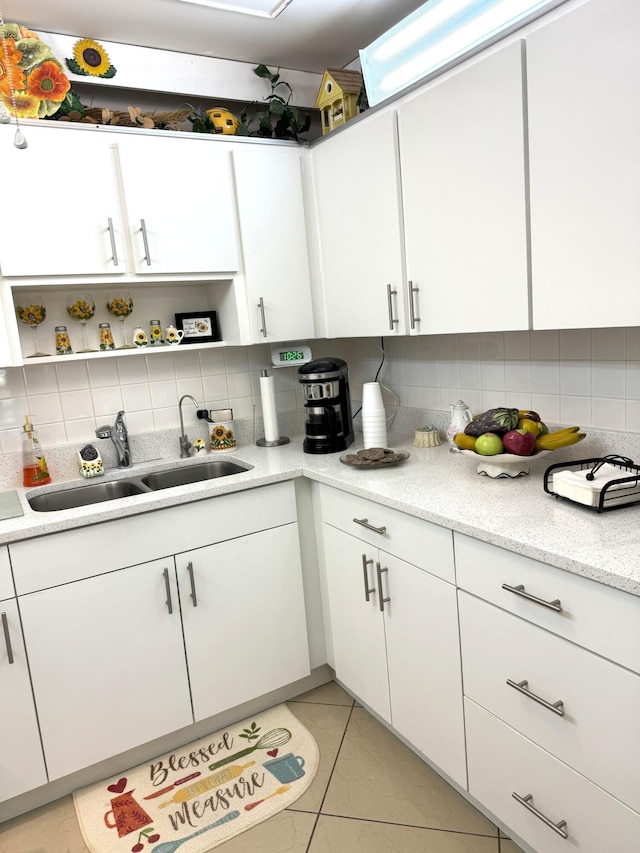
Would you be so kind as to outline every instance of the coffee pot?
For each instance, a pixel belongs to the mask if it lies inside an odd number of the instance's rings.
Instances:
[[[303,452],[318,454],[329,453],[345,450],[354,440],[354,434],[351,410],[348,368],[346,362],[339,358],[327,357],[309,362],[298,369],[298,379],[301,384],[305,400],[305,438],[303,444]]]
[[[451,421],[446,431],[447,438],[450,444],[450,452],[459,452],[459,448],[454,444],[454,438],[457,433],[464,431],[468,423],[472,421],[472,414],[469,407],[460,399],[454,404],[450,404]]]

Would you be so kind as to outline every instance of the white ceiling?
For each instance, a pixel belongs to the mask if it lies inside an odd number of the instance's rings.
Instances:
[[[423,4],[425,0],[293,0],[276,19],[255,17],[174,0],[0,0],[0,10],[6,21],[24,24],[33,30],[155,48],[320,73],[327,67],[344,67],[357,58],[359,49],[364,48],[393,25]]]

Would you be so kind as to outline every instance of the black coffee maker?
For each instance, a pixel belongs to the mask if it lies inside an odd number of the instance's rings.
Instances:
[[[339,358],[328,357],[309,362],[298,369],[298,378],[303,390],[305,401],[305,438],[303,444],[303,452],[321,454],[345,450],[354,440],[347,363]]]

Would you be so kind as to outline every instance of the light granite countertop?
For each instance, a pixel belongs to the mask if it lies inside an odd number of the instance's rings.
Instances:
[[[25,495],[33,490],[17,489],[24,515],[0,521],[0,543],[8,543],[274,483],[303,476],[377,502],[640,597],[640,505],[598,515],[595,511],[554,498],[543,491],[543,475],[549,463],[563,460],[562,450],[539,460],[531,460],[531,474],[515,479],[494,479],[476,474],[476,460],[460,454],[450,453],[446,444],[431,448],[415,448],[409,435],[390,435],[389,446],[410,452],[410,459],[398,466],[374,469],[356,469],[340,463],[340,454],[313,455],[303,453],[301,436],[278,448],[260,448],[249,443],[222,457],[252,466],[248,471],[223,478],[53,513],[37,513],[30,508]],[[154,468],[193,464],[213,458],[209,454],[204,459],[172,460],[136,465],[130,470],[110,472],[101,480],[143,475]],[[92,482],[76,479],[38,488],[38,492]],[[349,451],[354,452],[363,445],[356,443]]]

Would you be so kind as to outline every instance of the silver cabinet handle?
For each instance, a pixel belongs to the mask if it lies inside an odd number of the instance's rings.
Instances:
[[[394,319],[393,314],[392,296],[397,294],[397,290],[391,288],[391,284],[387,284],[387,297],[388,303],[389,325],[390,330],[394,332],[394,326],[399,323],[399,319]]]
[[[382,535],[386,532],[386,526],[376,527],[368,523],[368,518],[361,519],[353,518],[353,522],[354,522],[366,528],[367,529]]]
[[[194,574],[193,564],[190,560],[187,565],[187,571],[189,574],[191,590],[190,597],[192,598],[193,606],[197,608],[197,599]]]
[[[525,591],[525,587],[521,584],[517,586],[511,586],[505,583],[506,584],[502,584],[502,589],[512,593],[559,613],[562,612],[561,600],[557,599],[552,601],[548,601],[537,597]]]
[[[420,323],[420,317],[416,317],[415,314],[414,293],[415,294],[419,293],[419,288],[413,286],[413,281],[408,281],[409,289],[409,297],[410,319],[410,323],[411,329],[415,329],[416,323]]]
[[[550,703],[532,692],[528,688],[528,681],[524,680],[516,683],[511,679],[507,679],[506,684],[559,716],[564,716],[563,700],[559,700],[554,703]]]
[[[167,597],[166,602],[169,614],[173,613],[172,601],[170,585],[169,574],[169,569],[164,567],[163,573],[165,584],[166,593]]]
[[[262,336],[266,338],[267,336],[266,320],[265,316],[264,301],[262,297],[260,297],[259,302],[257,307],[260,309],[262,326],[260,329]]]
[[[375,592],[375,587],[369,588],[369,581],[367,567],[368,565],[373,563],[373,559],[367,559],[366,554],[362,554],[362,563],[364,584],[365,594],[365,599],[368,603],[370,600],[370,595]]]
[[[381,612],[384,612],[384,604],[390,601],[390,597],[383,597],[382,578],[382,573],[388,572],[388,568],[384,567],[384,569],[378,561],[376,565],[378,587],[379,603],[379,608]]]
[[[4,635],[6,648],[7,652],[8,661],[9,665],[14,663],[14,659],[8,623],[7,614],[4,612],[2,612],[1,616]]]
[[[151,266],[151,262],[146,226],[145,219],[140,219],[141,231],[143,239],[144,248],[145,254],[145,260],[148,266]]]
[[[117,253],[113,223],[112,218],[108,218],[108,229],[110,237],[111,246],[112,252],[112,258],[114,266],[118,266],[119,264]]]
[[[545,824],[564,839],[568,839],[568,833],[564,830],[567,825],[566,820],[561,820],[556,824],[532,805],[533,794],[528,794],[523,797],[513,791],[512,797],[527,809]]]

